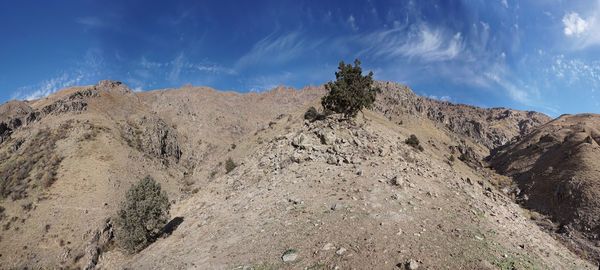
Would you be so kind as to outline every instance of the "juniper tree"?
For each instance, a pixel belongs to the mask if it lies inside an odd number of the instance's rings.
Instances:
[[[338,70],[335,74],[337,80],[326,83],[325,87],[328,91],[328,94],[322,98],[322,105],[325,110],[330,110],[334,112],[343,114],[346,118],[354,117],[365,108],[370,109],[375,101],[377,93],[381,91],[379,88],[373,86],[373,73],[369,72],[367,75],[363,75],[360,61],[357,58],[354,62],[354,66],[350,64],[345,64],[342,60],[339,64]]]
[[[148,176],[129,189],[117,215],[116,222],[116,238],[121,247],[132,253],[137,252],[143,249],[160,236],[163,228],[168,223],[170,204],[166,192],[162,191],[160,184],[156,182],[152,177]]]

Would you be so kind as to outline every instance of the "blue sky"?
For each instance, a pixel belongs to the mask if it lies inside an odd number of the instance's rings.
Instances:
[[[283,85],[299,88],[308,85],[318,85],[333,79],[338,62],[360,58],[365,69],[374,71],[376,79],[406,83],[418,93],[434,98],[487,107],[501,106],[540,111],[556,116],[563,113],[600,112],[600,0],[578,1],[541,0],[537,1],[498,0],[446,1],[283,1],[94,1],[10,1],[0,0],[0,100],[36,98],[68,86],[93,84],[102,79],[120,80],[137,90],[179,87],[186,84],[203,85],[225,90],[260,91]]]

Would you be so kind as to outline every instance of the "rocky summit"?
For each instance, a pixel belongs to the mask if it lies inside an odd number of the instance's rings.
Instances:
[[[321,111],[320,101],[326,90],[322,86],[294,89],[279,87],[266,92],[242,94],[198,87],[135,92],[120,82],[102,81],[95,85],[69,88],[35,101],[9,101],[0,107],[0,268],[7,269],[474,269],[596,269],[599,216],[597,195],[600,143],[599,115],[565,115],[553,120],[545,114],[501,108],[488,109],[434,100],[414,94],[407,86],[392,82],[375,82],[381,91],[371,110],[365,110],[352,120],[336,114],[305,120],[305,113],[312,105]],[[130,186],[149,175],[165,190],[170,202],[169,223],[159,231],[160,237],[138,253],[128,252],[115,243],[116,216]]]

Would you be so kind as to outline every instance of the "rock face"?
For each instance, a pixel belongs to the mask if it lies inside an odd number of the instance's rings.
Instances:
[[[488,158],[492,167],[499,172],[513,177],[520,190],[518,197],[522,204],[550,216],[561,225],[577,230],[590,239],[596,240],[600,235],[600,170],[600,115],[594,114],[583,114],[579,115],[564,115],[536,129],[528,135],[516,140],[505,146],[498,149]]]
[[[123,127],[122,135],[129,145],[153,157],[167,161],[171,159],[178,162],[182,155],[177,136],[177,131],[172,127],[168,125],[161,118],[150,116],[143,116],[143,117],[131,120],[127,125]]]
[[[28,116],[33,113],[33,109],[25,102],[21,101],[10,101],[0,106],[0,144],[8,138],[12,133],[15,129],[19,128],[22,124],[27,122]]]
[[[403,85],[391,82],[378,82],[378,86],[382,89],[382,93],[378,98],[374,108],[389,118],[405,115],[415,115],[425,117],[442,125],[457,134],[468,137],[490,149],[498,147],[510,141],[513,137],[527,134],[535,127],[551,120],[551,118],[541,113],[529,111],[521,111],[502,108],[483,109],[478,107],[435,100],[418,96],[407,87]]]

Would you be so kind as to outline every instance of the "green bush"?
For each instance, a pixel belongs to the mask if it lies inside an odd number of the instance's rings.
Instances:
[[[422,151],[424,150],[422,146],[421,147],[419,139],[415,136],[417,135],[411,134],[405,141],[405,143],[413,147],[414,148],[419,150]]]
[[[313,121],[319,116],[319,114],[316,108],[312,106],[305,112],[304,117],[304,119],[308,120]]]
[[[360,61],[356,59],[353,66],[345,63],[341,61],[338,68],[339,71],[335,73],[336,77],[336,81],[327,83],[324,87],[328,90],[328,94],[322,98],[322,105],[325,110],[329,110],[338,113],[342,113],[346,117],[354,117],[365,108],[371,108],[376,98],[376,94],[382,90],[373,86],[373,73],[371,72],[365,76],[362,75],[362,69],[360,66]]]
[[[148,176],[142,180],[128,190],[125,199],[122,203],[116,219],[116,239],[119,245],[129,252],[134,253],[143,249],[159,237],[163,228],[168,223],[170,204],[166,192],[162,191],[160,184],[156,182],[152,177]]]
[[[225,163],[226,174],[234,170],[237,166],[238,165],[234,162],[232,158],[228,158]]]

